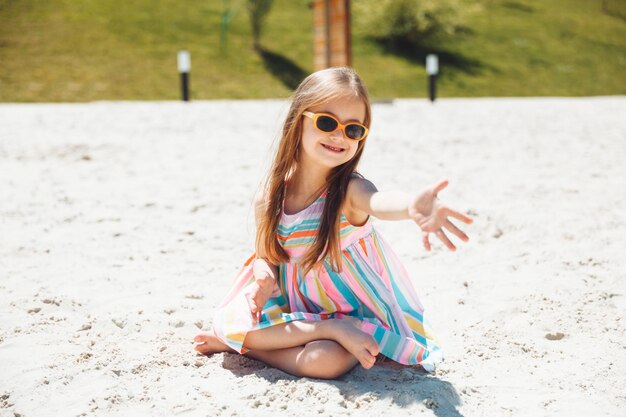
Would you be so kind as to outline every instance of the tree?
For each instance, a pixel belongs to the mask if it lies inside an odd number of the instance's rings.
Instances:
[[[354,14],[359,16],[355,24],[363,31],[369,35],[379,39],[412,43],[420,43],[427,42],[442,36],[452,35],[462,28],[468,17],[480,9],[480,5],[466,0],[359,0],[354,3]]]
[[[273,0],[247,0],[247,6],[249,13],[253,39],[253,45],[256,50],[260,50],[260,38],[264,21],[271,7]]]

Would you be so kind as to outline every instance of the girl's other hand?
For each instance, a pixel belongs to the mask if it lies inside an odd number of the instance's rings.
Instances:
[[[409,206],[409,216],[418,224],[422,231],[422,238],[425,249],[430,251],[431,247],[429,240],[429,234],[433,233],[451,250],[457,249],[444,232],[443,228],[454,234],[462,240],[465,241],[469,240],[468,236],[449,220],[449,216],[457,219],[467,224],[471,224],[473,219],[445,205],[437,198],[437,194],[448,185],[448,179],[443,179],[434,185],[427,188],[413,199]]]
[[[274,289],[275,284],[274,279],[267,275],[259,279],[255,279],[255,281],[251,286],[250,290],[246,293],[246,298],[250,307],[250,311],[254,322],[257,323],[261,320],[262,314],[262,310],[265,304],[270,297]]]

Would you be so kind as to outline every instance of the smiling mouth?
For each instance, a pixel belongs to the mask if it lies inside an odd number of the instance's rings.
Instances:
[[[343,148],[335,147],[329,145],[323,144],[321,144],[323,147],[334,152],[339,153],[344,151],[344,149]]]

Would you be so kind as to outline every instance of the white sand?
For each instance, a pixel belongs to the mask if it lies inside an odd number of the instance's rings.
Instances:
[[[380,366],[368,371],[358,367],[337,381],[296,378],[239,355],[196,356],[191,340],[200,328],[208,329],[211,315],[251,250],[254,232],[250,198],[271,156],[269,149],[287,105],[282,101],[225,101],[185,103],[102,103],[71,105],[0,105],[0,416],[218,416],[320,416],[419,416],[622,416],[626,400],[625,273],[626,224],[626,97],[611,98],[442,100],[433,106],[423,100],[402,100],[374,106],[374,125],[360,170],[381,189],[418,190],[446,175],[451,184],[439,197],[475,217],[475,224],[464,228],[472,239],[453,254],[433,237],[434,250],[428,254],[421,246],[419,228],[409,222],[376,222],[406,264],[444,348],[447,360],[430,376],[411,368]],[[549,340],[548,335],[563,334],[561,340]]]

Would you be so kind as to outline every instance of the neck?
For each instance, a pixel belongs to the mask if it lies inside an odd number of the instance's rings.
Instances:
[[[319,193],[324,186],[327,178],[331,171],[331,169],[323,166],[314,166],[299,164],[289,181],[290,194],[294,194],[310,196]]]

